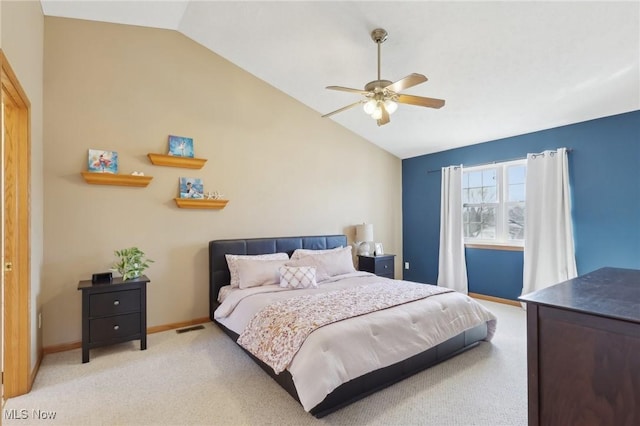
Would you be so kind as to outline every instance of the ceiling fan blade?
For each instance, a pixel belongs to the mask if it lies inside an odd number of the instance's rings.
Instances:
[[[326,89],[342,91],[353,93],[356,93],[366,95],[370,95],[370,92],[358,89],[349,88],[340,86],[327,86]]]
[[[433,98],[422,97],[410,95],[399,94],[397,97],[397,102],[401,103],[433,108],[440,108],[445,105],[445,100]]]
[[[342,112],[358,105],[362,103],[364,101],[359,101],[352,104],[348,105],[344,107],[329,113],[322,115],[323,118],[326,117]]]
[[[421,74],[413,73],[395,82],[390,85],[384,88],[397,93],[406,89],[425,82],[429,79],[425,76]]]
[[[390,122],[390,115],[387,110],[383,103],[382,105],[381,103],[380,107],[382,111],[382,115],[380,119],[377,120],[377,125],[380,126],[384,125]]]

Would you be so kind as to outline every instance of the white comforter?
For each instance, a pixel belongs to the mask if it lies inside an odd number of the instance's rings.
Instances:
[[[291,373],[302,407],[308,411],[321,402],[326,396],[343,383],[374,370],[388,366],[424,351],[464,331],[485,322],[489,325],[487,341],[492,338],[496,324],[496,317],[482,306],[467,296],[456,292],[442,294],[324,326],[311,333],[292,361],[287,370]],[[292,290],[273,285],[228,291],[214,315],[218,322],[240,335],[254,314],[269,303],[309,292],[329,291],[344,287],[390,280],[366,273],[357,272],[334,278],[333,282],[323,283],[316,289]]]

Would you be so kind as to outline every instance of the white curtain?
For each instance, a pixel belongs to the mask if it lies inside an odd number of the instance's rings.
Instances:
[[[461,165],[442,168],[441,199],[440,232],[439,265],[437,285],[455,290],[464,294],[468,294],[468,287],[464,245],[462,203],[462,183],[463,169]]]
[[[561,148],[556,151],[546,151],[540,154],[528,154],[527,160],[525,208],[525,231],[523,285],[523,294],[542,289],[577,276],[571,215],[571,199],[570,194],[567,152],[565,148]]]

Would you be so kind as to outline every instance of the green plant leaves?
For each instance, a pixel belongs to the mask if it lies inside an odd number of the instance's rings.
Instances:
[[[136,247],[132,247],[114,251],[115,254],[118,258],[114,264],[113,269],[118,271],[122,276],[122,280],[127,280],[137,278],[149,267],[149,263],[153,263],[153,260],[145,258],[145,253]]]

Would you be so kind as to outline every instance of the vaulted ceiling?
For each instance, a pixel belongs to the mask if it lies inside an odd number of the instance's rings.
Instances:
[[[445,99],[446,105],[440,110],[401,104],[388,125],[379,126],[358,106],[329,118],[400,158],[406,158],[640,109],[640,1],[609,2],[431,1],[314,1],[197,1],[193,0],[99,1],[41,0],[45,15],[172,29],[180,32],[315,110],[321,115],[360,100],[359,94],[326,90],[325,86],[334,85],[363,89],[366,83],[377,78],[377,48],[370,36],[371,30],[381,27],[389,32],[388,40],[382,44],[381,78],[395,81],[413,72],[427,75],[429,81],[406,90],[407,94]]]

